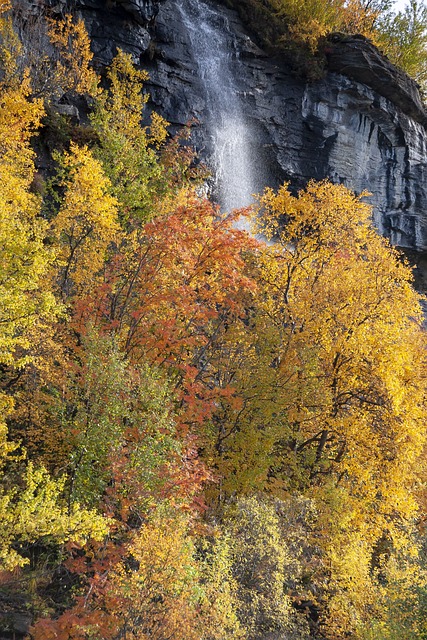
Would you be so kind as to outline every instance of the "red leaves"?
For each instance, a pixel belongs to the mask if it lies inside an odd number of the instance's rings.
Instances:
[[[226,217],[219,217],[217,211],[209,202],[189,198],[186,204],[167,216],[158,218],[125,239],[119,250],[107,266],[103,283],[76,308],[76,321],[80,331],[87,318],[95,318],[107,330],[117,335],[122,348],[131,360],[136,363],[145,358],[166,368],[176,384],[178,400],[181,405],[183,432],[196,426],[208,418],[214,408],[218,395],[227,392],[218,389],[210,371],[210,356],[231,318],[244,316],[247,297],[255,288],[254,281],[247,275],[244,260],[245,253],[256,248],[256,241],[233,226],[242,212],[238,212]]]

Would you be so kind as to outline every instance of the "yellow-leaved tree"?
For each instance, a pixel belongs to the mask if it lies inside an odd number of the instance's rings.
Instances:
[[[210,500],[224,501],[232,495],[264,490],[282,498],[295,490],[314,500],[321,515],[318,525],[324,556],[324,587],[329,609],[328,633],[337,638],[368,617],[379,597],[379,584],[376,577],[386,559],[406,548],[406,558],[417,551],[413,544],[414,522],[418,516],[417,487],[425,472],[423,457],[426,442],[425,415],[425,339],[421,326],[421,312],[417,293],[413,289],[410,269],[386,240],[380,237],[371,222],[371,207],[343,186],[313,182],[295,197],[285,184],[277,193],[268,189],[260,200],[260,211],[255,216],[255,230],[271,241],[248,255],[248,267],[257,285],[247,300],[247,315],[228,325],[215,363],[218,383],[234,387],[233,402],[223,399],[218,403],[207,433],[205,454],[221,476]]]
[[[413,289],[410,269],[386,240],[378,235],[371,222],[371,208],[343,186],[313,182],[295,198],[284,185],[277,193],[267,190],[261,200],[262,214],[256,228],[275,243],[260,250],[258,264],[262,294],[259,299],[258,333],[265,336],[270,354],[275,352],[275,359],[269,362],[282,384],[276,401],[279,409],[285,402],[287,427],[283,438],[276,443],[277,462],[269,470],[271,479],[287,481],[287,459],[294,459],[310,494],[322,504],[326,536],[325,549],[330,564],[329,613],[337,634],[353,626],[358,617],[368,616],[375,599],[375,565],[379,561],[374,552],[384,537],[388,540],[387,555],[409,545],[410,530],[417,514],[416,489],[420,477],[424,476],[423,455],[426,442],[425,413],[425,338],[421,326],[421,311],[417,294]]]
[[[90,40],[83,19],[74,20],[71,14],[67,14],[63,20],[49,20],[49,38],[55,49],[56,59],[56,68],[54,72],[54,86],[59,98],[63,92],[71,91],[81,94],[87,94],[94,97],[99,94],[99,77],[92,67],[93,54],[90,48]]]
[[[39,125],[43,110],[39,101],[30,101],[31,88],[27,72],[19,79],[16,58],[4,55],[0,79],[0,409],[0,468],[2,476],[0,487],[0,518],[2,522],[0,537],[0,569],[10,570],[29,562],[27,554],[28,546],[35,542],[50,541],[60,544],[69,539],[82,540],[91,535],[100,538],[107,532],[107,523],[92,511],[81,509],[76,504],[71,510],[61,497],[65,480],[52,479],[43,468],[35,468],[32,463],[25,464],[25,451],[18,451],[19,444],[8,440],[6,421],[14,408],[13,381],[28,364],[35,362],[35,354],[61,309],[54,296],[51,279],[55,251],[45,245],[48,224],[40,217],[40,200],[30,189],[35,174],[34,155],[29,141]],[[0,28],[10,25],[8,21],[0,23]]]
[[[64,300],[72,294],[86,294],[95,284],[95,278],[103,267],[109,245],[114,241],[118,241],[117,201],[110,193],[110,182],[103,172],[101,165],[93,156],[88,147],[79,147],[72,143],[69,152],[65,152],[60,160],[59,185],[65,190],[58,213],[52,220],[51,231],[55,243],[60,264],[59,274],[59,286]]]

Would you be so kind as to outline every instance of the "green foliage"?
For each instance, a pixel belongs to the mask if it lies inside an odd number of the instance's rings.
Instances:
[[[247,631],[249,638],[260,638],[273,631],[285,633],[289,626],[291,613],[289,597],[284,591],[286,568],[290,561],[288,551],[280,533],[279,521],[272,503],[253,497],[240,498],[226,515],[226,531],[230,539],[232,570],[232,574],[238,585],[238,615],[240,623]]]
[[[213,530],[212,535],[201,537],[197,542],[197,557],[203,596],[201,601],[204,631],[203,637],[207,640],[226,640],[230,637],[237,638],[247,638],[247,629],[239,621],[238,613],[239,603],[238,599],[239,587],[237,580],[233,575],[232,541],[223,528],[218,526]]]
[[[152,115],[150,128],[143,127],[141,123],[143,112],[148,96],[142,93],[143,82],[148,77],[146,73],[136,70],[129,55],[119,50],[108,72],[108,78],[110,82],[110,89],[99,98],[95,112],[92,117],[92,124],[99,137],[100,145],[96,152],[112,184],[112,192],[119,202],[121,218],[125,221],[146,221],[155,215],[157,198],[165,195],[167,184],[165,168],[159,161],[157,150],[163,144],[166,137],[166,122],[156,114]]]
[[[427,83],[427,7],[422,0],[410,0],[407,7],[396,15],[386,14],[381,21],[379,29],[379,46],[383,48],[390,60],[415,79],[421,86],[424,91]]]
[[[142,514],[149,511],[156,496],[160,495],[162,486],[168,481],[167,466],[179,453],[179,445],[174,436],[174,425],[170,410],[169,392],[159,373],[143,364],[136,369],[130,366],[109,336],[101,336],[91,329],[83,339],[81,355],[73,368],[66,383],[66,393],[62,398],[58,397],[56,410],[61,414],[61,436],[66,444],[73,443],[69,468],[70,495],[72,502],[76,501],[91,507],[101,503],[107,488],[115,478],[117,492],[122,495],[122,507]],[[133,493],[132,502],[128,504],[126,496],[131,492],[132,483],[139,483],[138,496]],[[125,484],[120,486],[120,477]]]
[[[410,0],[407,7],[396,14],[393,9],[394,0],[301,0],[246,0],[236,3],[231,0],[231,4],[239,11],[245,21],[264,47],[274,50],[280,50],[288,53],[293,64],[300,72],[311,76],[322,73],[325,63],[321,53],[325,37],[334,32],[364,35],[382,50],[392,62],[411,76],[423,87],[426,81],[426,38],[427,8],[422,0]]]
[[[408,267],[372,227],[370,207],[342,186],[312,182],[299,195],[267,189],[253,218],[256,229],[272,242],[260,243],[234,227],[238,213],[220,218],[216,208],[190,190],[192,152],[166,140],[166,123],[154,113],[149,128],[140,123],[146,102],[141,88],[147,74],[134,69],[129,56],[120,51],[108,72],[109,89],[99,92],[84,25],[70,20],[51,26],[51,38],[57,49],[56,90],[89,93],[97,100],[87,147],[67,142],[72,129],[65,126],[53,192],[36,187],[31,137],[36,134],[43,111],[40,101],[32,100],[29,73],[23,69],[19,42],[5,13],[9,5],[0,0],[0,253],[1,481],[0,490],[0,542],[1,580],[13,582],[12,570],[35,578],[34,594],[48,618],[36,621],[33,636],[45,640],[115,640],[129,636],[153,640],[209,640],[324,637],[330,640],[381,638],[421,638],[426,635],[425,578],[421,533],[417,528],[424,511],[422,488],[425,483],[425,335],[421,330],[421,312]],[[250,12],[274,16],[268,38],[297,38],[310,53],[331,29],[374,31],[390,2],[293,0],[251,1]],[[410,58],[423,42],[423,9],[414,3],[397,21],[401,32],[414,31]],[[47,549],[53,549],[50,577],[37,576]],[[42,586],[51,579],[63,581],[47,595]]]

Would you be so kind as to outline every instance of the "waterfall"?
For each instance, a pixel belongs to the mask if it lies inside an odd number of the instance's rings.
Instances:
[[[255,190],[255,186],[250,149],[251,131],[244,117],[236,80],[239,69],[239,59],[236,39],[229,25],[227,16],[215,10],[215,8],[201,0],[179,0],[177,4],[184,24],[187,31],[192,54],[198,71],[201,89],[206,104],[207,116],[206,122],[211,148],[211,161],[214,170],[215,186],[215,196],[223,211],[248,205],[253,201],[252,194]]]

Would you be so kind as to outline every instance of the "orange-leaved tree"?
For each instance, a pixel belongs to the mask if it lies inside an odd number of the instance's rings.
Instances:
[[[254,283],[245,273],[244,254],[257,244],[245,234],[232,226],[238,214],[220,218],[212,204],[191,195],[183,197],[176,210],[126,235],[119,251],[109,263],[103,284],[81,301],[76,314],[76,323],[84,322],[90,317],[115,334],[121,348],[133,364],[145,359],[166,369],[177,390],[182,412],[182,425],[186,424],[184,431],[192,430],[211,413],[218,395],[229,393],[215,384],[215,373],[210,366],[211,354],[233,317],[245,316],[244,293],[253,289]]]

